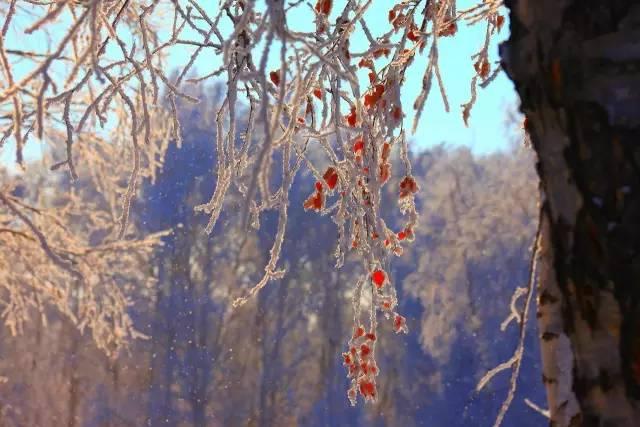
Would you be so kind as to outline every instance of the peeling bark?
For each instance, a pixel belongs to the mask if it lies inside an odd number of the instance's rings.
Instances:
[[[511,38],[500,48],[504,67],[516,85],[532,142],[538,155],[538,171],[547,200],[544,206],[548,230],[545,242],[547,271],[541,273],[539,314],[545,382],[553,426],[640,426],[640,263],[640,98],[640,4],[635,0],[506,0],[511,12]]]
[[[572,388],[573,364],[574,360],[570,340],[565,332],[565,326],[561,306],[562,296],[556,281],[553,265],[553,252],[549,219],[544,211],[541,217],[541,237],[539,249],[539,263],[537,313],[542,361],[542,380],[547,392],[549,415],[551,425],[566,426],[570,424],[571,420],[579,414],[579,406]]]

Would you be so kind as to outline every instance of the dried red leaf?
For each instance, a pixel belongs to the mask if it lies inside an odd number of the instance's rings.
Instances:
[[[365,331],[363,327],[359,326],[355,329],[353,337],[356,338],[360,337],[365,335]]]
[[[368,363],[366,362],[362,362],[360,366],[360,368],[365,375],[367,374],[368,368]]]
[[[351,111],[349,115],[346,116],[346,120],[348,125],[352,127],[355,127],[357,123],[357,116],[355,107],[351,107]]]
[[[386,48],[379,48],[373,52],[373,55],[376,59],[382,56],[382,55],[387,56],[390,54],[390,49]]]
[[[474,63],[474,68],[479,76],[483,79],[485,79],[488,77],[490,70],[490,66],[487,60],[485,59],[481,59]]]
[[[403,26],[406,22],[406,16],[402,13],[401,13],[397,15],[397,17],[393,20],[392,24],[395,30],[397,30]]]
[[[370,108],[374,106],[378,99],[375,94],[369,93],[368,93],[364,95],[363,103],[365,107]]]
[[[417,192],[418,188],[417,184],[414,178],[410,176],[406,176],[400,183],[400,193],[399,197],[404,198],[408,196]]]
[[[394,330],[397,334],[398,333],[402,332],[407,333],[408,331],[406,324],[406,318],[396,313],[395,312],[393,321],[394,323]]]
[[[313,90],[313,94],[316,98],[321,99],[322,99],[322,89],[318,88],[317,88]]]
[[[420,32],[415,25],[412,25],[411,29],[407,34],[407,39],[412,40],[410,41],[416,42],[421,39],[421,34]]]
[[[363,137],[360,137],[356,139],[353,146],[353,152],[357,154],[359,152],[363,152],[364,150],[364,140],[361,138]]]
[[[324,197],[322,191],[317,191],[313,194],[304,202],[303,207],[305,210],[309,210],[309,209],[317,211],[321,211],[324,203]],[[317,184],[316,187],[317,189]]]
[[[359,61],[358,66],[360,68],[369,68],[373,69],[374,65],[372,60],[369,58],[363,58]]]
[[[360,393],[366,398],[375,398],[376,392],[376,388],[374,383],[370,381],[364,381],[360,382],[359,386],[360,390]]]
[[[334,189],[336,186],[339,178],[336,169],[332,167],[328,167],[323,176],[323,178],[329,189]]]
[[[375,286],[379,289],[385,284],[386,278],[386,274],[383,270],[379,269],[377,269],[373,271],[371,275],[371,279]]]
[[[382,160],[386,161],[389,157],[391,148],[390,144],[385,142],[382,147],[381,156]]]
[[[389,180],[391,172],[391,164],[386,162],[379,165],[379,177],[378,175],[379,180],[382,184],[386,183]]]
[[[330,14],[332,7],[332,0],[318,0],[316,4],[315,9],[318,13],[321,13],[326,15]]]
[[[438,34],[438,36],[445,37],[447,37],[455,35],[457,31],[457,25],[454,21],[450,21],[450,22],[444,25],[443,28],[439,29]]]
[[[272,83],[276,86],[279,86],[280,82],[280,75],[279,71],[271,71],[269,75],[270,75],[270,79]]]
[[[362,344],[360,348],[360,353],[362,357],[367,357],[371,352],[371,350],[369,346],[365,344]]]

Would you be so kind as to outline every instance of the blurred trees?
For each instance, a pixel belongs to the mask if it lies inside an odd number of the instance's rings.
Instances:
[[[230,302],[260,277],[277,221],[275,211],[263,214],[261,231],[246,234],[238,231],[237,216],[232,215],[240,197],[231,196],[212,238],[201,233],[203,217],[193,215],[193,206],[210,195],[216,160],[210,148],[213,136],[209,119],[217,101],[215,91],[202,109],[181,108],[185,131],[182,146],[169,146],[163,171],[145,183],[142,200],[134,208],[137,226],[146,233],[169,229],[173,230],[139,269],[140,279],[156,285],[129,294],[134,303],[127,309],[137,328],[151,338],[135,340],[117,360],[104,355],[62,315],[50,315],[46,325],[38,320],[30,323],[26,334],[13,337],[3,328],[0,349],[0,375],[8,377],[2,391],[0,419],[6,426],[132,426],[145,425],[196,426],[465,425],[490,424],[501,401],[501,382],[477,396],[473,391],[478,377],[508,356],[516,337],[512,330],[500,334],[499,324],[507,315],[511,292],[525,283],[535,216],[535,181],[530,156],[524,148],[478,158],[466,149],[449,149],[441,146],[414,155],[415,173],[423,190],[418,202],[423,213],[414,246],[407,250],[391,272],[401,294],[401,309],[408,314],[409,338],[382,332],[378,358],[382,371],[380,399],[374,406],[349,408],[344,392],[348,382],[339,356],[351,314],[352,284],[359,272],[356,262],[339,271],[334,268],[335,226],[325,217],[305,214],[300,207],[314,182],[313,177],[302,174],[295,180],[291,197],[292,206],[283,258],[288,274],[243,307],[232,310]],[[525,396],[541,402],[535,334],[531,334],[520,397],[510,416],[528,415],[519,425],[540,425],[540,418],[521,403]],[[383,212],[389,224],[400,227],[403,219],[392,209]],[[391,190],[383,195],[390,205],[395,195]]]

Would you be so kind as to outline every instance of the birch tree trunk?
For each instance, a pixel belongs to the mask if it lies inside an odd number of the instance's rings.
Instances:
[[[511,12],[511,38],[500,48],[504,67],[514,82],[522,102],[521,108],[527,117],[526,126],[539,159],[538,170],[545,195],[542,250],[543,262],[539,292],[539,320],[543,358],[543,380],[547,389],[552,426],[640,426],[640,310],[640,93],[640,2],[634,0],[506,0]]]

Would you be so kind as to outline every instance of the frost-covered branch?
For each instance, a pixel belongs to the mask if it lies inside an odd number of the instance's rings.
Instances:
[[[499,12],[500,1],[479,1],[476,7],[459,12],[455,0],[414,0],[389,4],[387,27],[373,30],[367,21],[378,5],[371,0],[334,1],[317,0],[311,9],[306,2],[223,0],[214,5],[194,0],[98,0],[28,3],[35,15],[22,13],[15,5],[27,0],[11,0],[0,5],[7,10],[0,40],[0,62],[5,78],[0,87],[0,148],[8,138],[15,142],[17,163],[22,166],[24,146],[34,137],[49,145],[53,156],[51,170],[66,169],[73,183],[90,177],[104,197],[113,236],[126,241],[134,232],[129,220],[141,178],[154,178],[170,139],[180,146],[182,138],[177,98],[198,102],[188,91],[191,84],[214,78],[224,79],[225,89],[215,119],[216,180],[210,184],[212,197],[194,209],[209,217],[204,232],[214,233],[229,193],[236,189],[244,198],[237,213],[243,228],[259,228],[261,215],[270,210],[278,211],[279,223],[262,277],[249,291],[238,289],[236,307],[243,304],[271,281],[286,273],[279,263],[290,209],[299,208],[330,217],[337,226],[336,265],[340,268],[348,254],[360,262],[363,272],[354,301],[354,335],[349,342],[349,397],[354,403],[358,394],[371,401],[376,399],[374,346],[379,312],[388,318],[396,332],[406,332],[405,318],[396,312],[398,303],[395,287],[388,273],[393,256],[401,256],[419,224],[415,201],[419,188],[412,174],[405,119],[412,109],[402,105],[403,86],[417,56],[427,54],[421,89],[414,102],[414,131],[421,118],[435,78],[445,111],[450,109],[445,80],[439,65],[439,40],[457,35],[460,24],[487,24],[486,37],[476,58],[471,101],[462,108],[465,122],[473,104],[477,84],[486,85],[495,77],[487,60],[490,41],[505,21]],[[405,221],[396,231],[385,222],[382,189],[397,176],[397,206]],[[289,191],[298,174],[313,174],[315,182],[302,206],[289,206]],[[50,38],[53,43],[39,51],[16,49],[17,37]],[[190,49],[175,75],[167,75],[167,55],[183,49]],[[371,299],[368,325],[360,316],[360,296]],[[118,159],[118,173],[111,172],[105,159]],[[239,128],[243,108],[249,109],[250,119]],[[366,41],[354,43],[361,32]],[[18,68],[18,59],[30,65]],[[18,24],[29,21],[26,30]]]
[[[524,353],[524,349],[527,323],[536,280],[537,269],[537,265],[540,254],[540,242],[542,218],[542,209],[539,209],[540,213],[538,220],[538,226],[533,245],[529,269],[529,280],[524,294],[525,300],[524,305],[520,313],[514,315],[513,311],[513,307],[518,297],[518,294],[522,294],[521,288],[517,288],[512,300],[511,308],[512,312],[505,322],[501,325],[506,326],[512,318],[516,318],[519,326],[519,332],[518,343],[513,355],[509,360],[500,364],[486,373],[480,380],[476,387],[476,391],[480,391],[500,372],[511,369],[511,376],[509,382],[509,389],[506,397],[502,404],[499,412],[494,423],[494,427],[500,426],[514,398],[517,387],[517,383]]]

